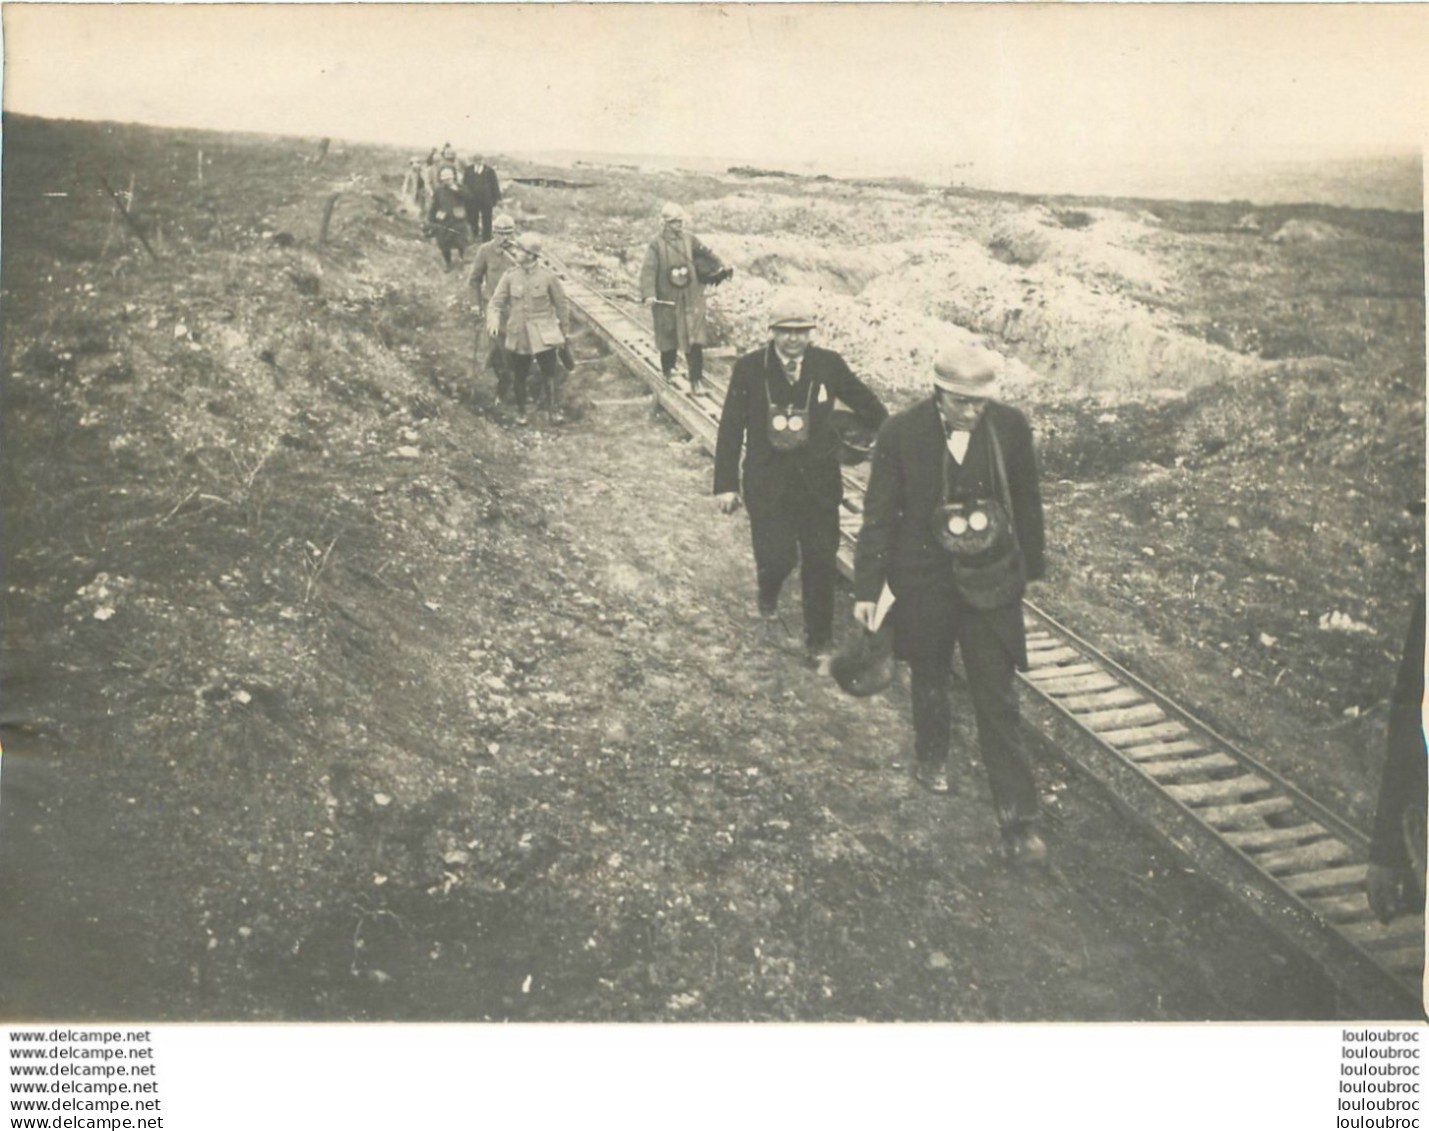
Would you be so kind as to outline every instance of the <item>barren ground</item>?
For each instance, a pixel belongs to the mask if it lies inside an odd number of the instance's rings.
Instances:
[[[747,524],[711,506],[708,459],[639,402],[640,388],[584,334],[568,393],[579,420],[516,430],[472,373],[468,298],[395,198],[403,154],[353,148],[317,165],[307,143],[17,119],[7,123],[4,228],[5,752],[0,841],[0,1008],[8,1018],[598,1020],[1064,1020],[1334,1017],[1345,1012],[1319,975],[1114,811],[1099,789],[1045,752],[1039,764],[1055,865],[1049,874],[1010,873],[988,855],[995,833],[985,784],[970,760],[959,797],[935,800],[910,786],[905,695],[854,703],[799,662],[797,613],[771,634],[754,624]],[[514,208],[602,287],[626,291],[660,199],[689,204],[699,233],[739,269],[713,300],[730,351],[756,342],[759,302],[778,281],[823,285],[830,341],[898,403],[916,394],[924,331],[944,317],[994,339],[1019,361],[1014,389],[1042,439],[1052,554],[1039,602],[1360,824],[1368,824],[1383,743],[1383,708],[1422,555],[1422,535],[1399,512],[1423,482],[1422,245],[1418,215],[933,194],[907,186],[580,171],[596,190],[516,188]],[[158,261],[117,223],[95,172],[128,189]],[[342,191],[322,246],[323,204]]]

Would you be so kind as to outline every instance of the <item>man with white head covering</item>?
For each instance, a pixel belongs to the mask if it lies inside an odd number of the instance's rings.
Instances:
[[[410,157],[408,168],[405,174],[401,192],[403,197],[415,202],[419,210],[424,207],[425,199],[424,185],[422,177],[422,160],[420,156]]]
[[[457,185],[455,171],[447,166],[441,166],[438,171],[438,182],[427,210],[427,222],[441,252],[447,271],[452,267],[452,252],[456,251],[459,258],[463,258],[468,242],[465,203]]]
[[[1014,670],[1027,664],[1021,600],[1027,582],[1044,576],[1044,535],[1037,460],[1030,428],[1021,411],[995,401],[1002,358],[979,346],[958,344],[945,347],[935,359],[932,395],[891,418],[881,429],[876,442],[855,560],[855,617],[865,628],[874,629],[878,599],[886,582],[896,599],[890,610],[895,655],[910,664],[917,781],[936,794],[950,792],[947,768],[951,731],[949,680],[954,649],[960,648],[977,725],[982,759],[991,783],[1006,859],[1019,864],[1045,863],[1047,848],[1037,833],[1038,795],[1020,729]]]
[[[662,372],[667,380],[671,380],[678,352],[685,352],[692,393],[699,391],[702,379],[703,346],[707,344],[704,287],[728,278],[734,272],[722,264],[715,254],[684,228],[689,217],[678,204],[666,203],[661,210],[662,227],[659,235],[648,245],[640,276],[640,302],[653,304],[653,321],[657,347],[660,351]]]
[[[871,430],[887,419],[887,411],[875,393],[859,380],[838,353],[809,344],[817,318],[810,297],[795,290],[776,295],[769,312],[771,340],[763,347],[740,358],[733,369],[723,407],[716,446],[714,492],[724,513],[733,513],[743,499],[748,508],[756,568],[759,614],[773,619],[782,585],[798,562],[800,571],[805,639],[811,661],[817,662],[832,652],[834,594],[842,485],[838,436],[831,422],[835,401],[843,401]]]

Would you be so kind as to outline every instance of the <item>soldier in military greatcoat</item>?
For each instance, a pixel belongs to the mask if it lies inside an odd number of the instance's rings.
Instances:
[[[707,246],[685,230],[687,215],[679,205],[667,203],[661,211],[662,226],[659,234],[647,248],[640,275],[640,297],[642,304],[651,304],[655,336],[665,379],[671,380],[679,351],[685,354],[692,393],[700,390],[703,373],[703,347],[707,342],[705,286],[726,280],[732,273]]]

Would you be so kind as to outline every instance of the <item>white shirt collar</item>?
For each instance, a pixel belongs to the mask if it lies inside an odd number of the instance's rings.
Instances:
[[[947,446],[950,453],[959,465],[963,464],[971,437],[971,432],[964,430],[955,430],[948,434],[947,441]]]

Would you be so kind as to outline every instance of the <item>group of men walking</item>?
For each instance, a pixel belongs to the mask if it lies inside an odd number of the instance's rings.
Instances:
[[[885,638],[893,656],[909,665],[915,781],[936,795],[955,791],[950,773],[952,660],[960,652],[982,760],[994,800],[1003,858],[1016,865],[1044,865],[1049,852],[1039,833],[1039,795],[1021,729],[1015,673],[1029,662],[1021,602],[1028,584],[1045,576],[1045,538],[1038,463],[1031,429],[1023,412],[998,400],[1004,358],[982,344],[949,344],[935,355],[925,395],[892,417],[839,354],[812,344],[818,314],[805,296],[791,291],[776,295],[769,308],[767,342],[736,360],[726,391],[717,436],[713,492],[724,514],[748,507],[759,617],[774,619],[784,582],[799,565],[805,642],[810,660],[822,667],[833,648],[835,592],[843,482],[834,405],[840,402],[877,434],[854,555],[854,619],[864,639]],[[1424,907],[1425,743],[1423,726],[1424,596],[1418,596],[1391,707],[1388,752],[1365,885],[1371,909],[1383,920]],[[666,205],[660,235],[649,245],[641,274],[641,301],[650,302],[663,373],[670,380],[678,350],[686,354],[692,393],[702,389],[705,313],[702,286],[729,276],[718,257],[687,231],[684,210]]]
[[[803,291],[777,293],[769,307],[767,342],[736,360],[723,401],[715,453],[714,494],[723,513],[748,509],[755,568],[757,614],[777,618],[781,591],[798,566],[805,642],[810,662],[823,667],[832,655],[843,489],[840,437],[834,423],[839,403],[877,434],[855,558],[854,632],[890,635],[892,652],[910,665],[916,782],[935,794],[949,794],[950,682],[954,652],[961,649],[983,762],[991,785],[1006,858],[1021,865],[1044,862],[1047,849],[1037,833],[1038,795],[1021,733],[1014,673],[1028,659],[1020,603],[1026,584],[1044,574],[1043,517],[1032,434],[1023,413],[996,400],[1001,358],[980,346],[951,346],[938,354],[928,381],[928,395],[891,418],[882,401],[838,353],[812,343],[819,316]],[[569,363],[570,307],[559,278],[540,261],[541,242],[534,233],[517,234],[513,218],[499,214],[492,238],[477,250],[470,273],[480,324],[479,360],[496,372],[498,398],[515,402],[518,423],[526,422],[528,374],[538,367],[547,414],[556,416],[561,362]],[[640,275],[640,301],[649,305],[663,373],[669,381],[683,352],[692,393],[704,391],[703,348],[708,342],[704,288],[727,279],[733,271],[688,230],[685,211],[673,203],[662,208],[660,230],[647,247]]]
[[[1038,794],[1020,729],[1015,670],[1028,662],[1020,602],[1027,584],[1044,573],[1043,512],[1031,430],[1021,411],[996,401],[1001,359],[987,348],[951,346],[937,355],[926,396],[893,417],[838,353],[811,344],[818,313],[798,293],[786,291],[770,304],[768,343],[737,360],[725,395],[716,448],[713,491],[724,514],[748,507],[755,563],[758,614],[775,617],[781,588],[799,564],[805,641],[811,662],[821,663],[831,653],[843,479],[833,413],[840,401],[877,433],[855,556],[855,631],[891,633],[893,654],[910,665],[916,782],[937,795],[952,792],[948,768],[951,738],[950,680],[954,651],[960,648],[984,765],[991,785],[1005,859],[1020,865],[1045,863],[1048,851],[1037,830]]]
[[[773,621],[785,583],[798,565],[805,646],[810,661],[824,670],[835,646],[834,613],[843,498],[842,441],[834,422],[839,403],[876,435],[854,558],[854,633],[880,641],[909,668],[915,782],[937,796],[956,791],[950,774],[952,661],[959,650],[1006,861],[1019,865],[1045,864],[1048,850],[1038,831],[1039,796],[1020,726],[1015,672],[1028,666],[1021,602],[1027,585],[1045,574],[1043,511],[1033,433],[1023,412],[998,400],[1004,359],[982,344],[950,344],[935,355],[924,396],[894,416],[837,352],[812,344],[819,316],[805,292],[776,294],[768,310],[768,341],[736,360],[723,400],[716,445],[713,491],[723,514],[747,507],[754,558],[757,615]],[[570,307],[560,280],[540,259],[541,241],[534,233],[517,234],[513,218],[497,215],[469,273],[480,321],[478,357],[496,372],[498,398],[515,402],[518,423],[526,423],[528,375],[537,366],[546,413],[556,419],[561,367],[574,368],[569,351]],[[640,301],[650,307],[663,376],[670,382],[683,352],[692,394],[704,392],[703,347],[709,343],[704,288],[729,278],[734,271],[687,229],[688,215],[676,204],[665,205],[640,271]],[[1385,919],[1400,910],[1412,871],[1422,888],[1422,858],[1409,868],[1400,860],[1397,809],[1382,819],[1369,880],[1371,904]],[[1415,789],[1385,788],[1416,797],[1422,841],[1423,739],[1417,720],[1422,674],[1423,601],[1407,654],[1421,663],[1405,678],[1404,764],[1417,772]],[[449,208],[453,176],[439,176],[431,216]]]
[[[810,662],[823,667],[832,655],[843,477],[834,406],[841,403],[877,436],[855,557],[855,619],[861,632],[890,634],[893,654],[910,665],[916,780],[935,795],[952,792],[948,769],[951,729],[950,682],[954,652],[961,649],[984,764],[992,789],[1006,858],[1021,865],[1045,862],[1046,848],[1037,831],[1038,794],[1022,738],[1014,673],[1028,661],[1020,602],[1027,583],[1044,574],[1043,513],[1031,430],[1021,411],[995,401],[1001,360],[985,347],[951,346],[936,356],[927,396],[894,417],[837,352],[812,344],[818,313],[802,292],[776,294],[769,310],[767,343],[737,359],[725,393],[716,444],[713,490],[723,513],[748,508],[759,617],[775,618],[783,586],[798,565],[805,645]],[[672,204],[662,208],[660,232],[647,249],[640,277],[640,300],[650,305],[663,374],[671,380],[679,352],[685,353],[691,392],[702,391],[706,317],[703,289],[732,273],[688,230],[685,211]]]
[[[449,270],[454,256],[462,259],[471,239],[490,241],[493,235],[493,212],[501,197],[499,180],[494,169],[479,154],[464,162],[448,142],[440,151],[433,149],[425,159],[412,157],[402,191],[414,202],[424,218],[427,230],[434,239]]]
[[[482,244],[476,253],[469,277],[478,318],[477,365],[496,372],[498,400],[514,402],[517,424],[527,424],[528,378],[534,363],[540,375],[540,401],[550,424],[561,420],[560,389],[562,373],[575,367],[567,342],[570,334],[570,305],[560,278],[539,259],[543,244],[536,232],[517,234],[515,221],[503,213],[493,221],[493,238]]]

